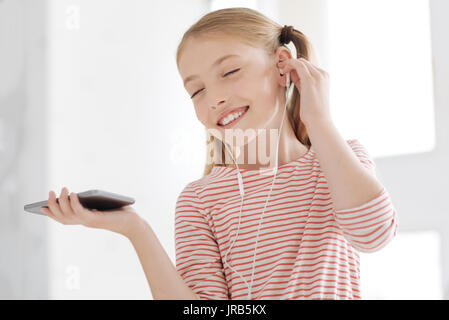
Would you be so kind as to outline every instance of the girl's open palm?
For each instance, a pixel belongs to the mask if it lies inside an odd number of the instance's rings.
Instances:
[[[56,195],[53,191],[49,191],[48,208],[41,208],[41,211],[51,218],[64,225],[82,225],[93,228],[97,228],[109,230],[124,235],[126,238],[130,236],[135,225],[139,218],[138,214],[132,206],[128,205],[116,210],[107,210],[103,211],[95,210],[90,210],[82,206],[80,202],[77,194],[72,192],[69,197],[68,189],[63,187],[57,203],[56,199]]]

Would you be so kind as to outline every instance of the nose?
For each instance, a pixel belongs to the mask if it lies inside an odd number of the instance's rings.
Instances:
[[[221,107],[221,105],[225,103],[225,100],[220,100],[216,105],[212,105],[211,108],[211,109],[216,110],[216,109]]]

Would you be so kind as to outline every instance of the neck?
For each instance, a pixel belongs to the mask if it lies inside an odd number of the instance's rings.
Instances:
[[[276,147],[281,119],[279,118],[274,130],[263,130],[253,139],[246,144],[237,148],[238,150],[235,159],[239,169],[257,170],[270,169],[276,167]],[[279,141],[278,156],[278,166],[281,166],[299,158],[308,152],[308,148],[297,139],[295,134],[286,115],[285,117]],[[229,158],[228,167],[237,168],[231,158]]]

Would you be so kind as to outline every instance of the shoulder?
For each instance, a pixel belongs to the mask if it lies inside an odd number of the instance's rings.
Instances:
[[[350,146],[356,155],[362,160],[368,161],[372,162],[372,158],[370,154],[364,144],[358,139],[349,139],[345,141],[350,145]]]
[[[371,172],[375,173],[376,166],[375,162],[373,158],[366,147],[365,146],[359,139],[350,139],[345,141],[347,141],[354,153],[362,164],[364,164],[362,165],[371,171]]]
[[[346,141],[351,147],[351,148],[355,149],[354,148],[364,149],[365,148],[363,144],[364,143],[361,143],[359,139],[353,138],[351,139],[346,139]]]
[[[199,198],[204,194],[210,189],[214,189],[220,186],[224,181],[225,183],[231,178],[228,178],[226,172],[217,167],[217,170],[213,170],[208,174],[197,179],[187,183],[184,187],[181,193],[191,193],[195,192]]]
[[[216,178],[214,174],[211,173],[207,175],[195,180],[189,182],[184,185],[181,190],[178,196],[177,202],[186,201],[197,203],[201,203],[203,201],[202,197],[207,193],[207,191],[214,182]]]

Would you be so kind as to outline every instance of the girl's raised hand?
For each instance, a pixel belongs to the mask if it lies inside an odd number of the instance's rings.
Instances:
[[[297,59],[291,58],[278,63],[278,67],[281,69],[283,74],[290,72],[290,78],[299,91],[301,104],[300,113],[301,120],[306,126],[306,128],[313,124],[313,122],[322,120],[331,121],[331,116],[329,106],[329,96],[330,78],[328,73],[314,65],[306,59],[302,58]]]
[[[103,211],[95,210],[91,210],[84,208],[80,202],[77,194],[72,192],[69,198],[68,189],[63,187],[57,203],[56,199],[56,195],[53,191],[49,191],[48,208],[41,208],[41,212],[58,222],[65,225],[82,225],[93,228],[97,228],[109,230],[123,235],[129,238],[142,220],[132,206],[125,206],[117,210],[107,210]]]

